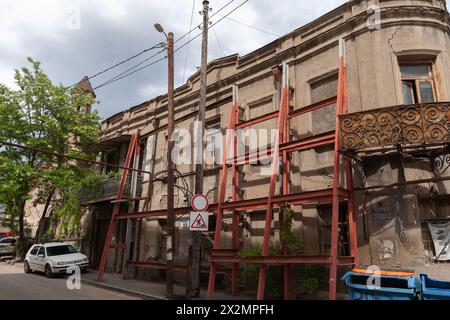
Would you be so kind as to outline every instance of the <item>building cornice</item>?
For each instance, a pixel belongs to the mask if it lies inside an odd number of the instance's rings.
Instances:
[[[355,37],[368,32],[377,32],[366,27],[366,22],[369,14],[364,10],[354,15],[350,15],[352,7],[362,1],[350,1],[308,24],[242,57],[236,54],[211,61],[208,65],[208,73],[213,70],[233,66],[236,70],[231,76],[211,84],[207,87],[208,101],[212,101],[229,92],[232,85],[243,81],[248,82],[251,76],[278,65],[284,61],[295,63],[309,59],[314,55],[331,48],[337,45],[337,39],[340,35],[346,38]],[[394,5],[395,1],[390,1],[388,5],[381,7],[382,22],[381,29],[403,25],[421,25],[437,28],[450,34],[450,20],[448,12],[441,8],[428,5]],[[103,125],[118,122],[101,132],[105,137],[119,128],[129,131],[137,127],[142,127],[149,118],[164,118],[166,114],[167,95],[161,95],[139,105],[114,115],[104,121]],[[188,79],[187,83],[175,89],[175,99],[176,113],[183,112],[189,109],[195,109],[198,96],[198,90],[193,90],[194,84],[199,80],[199,73],[197,72]],[[140,108],[147,108],[148,110],[137,117],[117,122],[122,116]],[[298,44],[288,46],[282,50],[278,51],[285,42],[298,41],[300,37]],[[338,20],[344,16],[348,16],[335,26],[326,22]],[[314,27],[321,29],[320,33],[314,35]],[[300,38],[305,35],[305,39]]]

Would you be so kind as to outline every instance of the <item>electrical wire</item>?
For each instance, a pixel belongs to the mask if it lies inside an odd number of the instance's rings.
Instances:
[[[243,2],[225,15],[220,19],[216,22],[208,27],[208,31],[210,29],[219,23],[228,16],[240,8],[250,0],[246,0]],[[186,42],[175,50],[175,52],[179,51],[180,50],[187,45],[188,45],[188,42],[187,42]],[[196,39],[202,35],[202,33],[199,33],[193,38],[189,41],[190,42],[194,41]]]
[[[236,23],[244,26],[261,32],[272,36],[279,37],[280,37],[280,35],[264,30],[258,27],[253,26],[242,22],[234,19],[230,17],[225,17],[226,19]],[[223,17],[223,15],[217,14],[219,16]]]
[[[97,73],[92,76],[88,77],[87,81],[88,80],[90,80],[99,76],[127,62],[136,58],[149,51],[159,48],[163,47],[166,45],[163,43],[159,43],[147,49],[146,49],[141,52],[126,59],[121,61],[120,62]],[[65,88],[67,89],[72,88],[83,82],[83,80],[82,80],[68,87]]]
[[[154,64],[165,59],[166,57],[163,58],[144,66],[145,67],[134,70],[134,69],[148,61],[154,57],[165,51],[165,49],[160,51],[148,58],[121,73],[101,84],[95,87],[94,90],[97,90],[108,85],[118,81],[129,76]],[[178,39],[174,42],[176,43],[185,37],[189,35],[189,39],[187,43],[184,44],[189,46],[191,39],[190,34],[200,26],[203,24],[200,25],[193,28]],[[216,13],[220,12],[224,9],[236,0],[231,0],[217,11]],[[214,14],[210,17],[213,17],[215,14]],[[176,53],[179,50],[175,50]]]
[[[186,82],[185,81],[186,72],[188,61],[189,55],[189,51],[190,47],[188,44],[186,51],[185,61],[183,74],[182,83]],[[194,14],[195,6],[196,1],[194,0],[193,0],[193,4],[192,9],[190,23],[189,30],[192,30],[193,18]],[[188,40],[190,40],[190,34],[189,32],[189,36]]]
[[[202,23],[201,23],[196,26],[192,28],[186,33],[179,38],[175,40],[175,44],[176,43],[180,41],[191,33],[197,29],[202,27]],[[231,0],[215,12],[208,18],[210,18],[214,17],[214,16],[223,10],[235,1],[237,0]]]
[[[143,69],[144,68],[140,68],[136,70],[133,69],[135,69],[141,65],[155,57],[160,54],[166,51],[166,49],[164,49],[137,64],[130,68],[124,71],[103,83],[93,88],[93,90],[96,90],[106,86],[120,80],[133,74]],[[167,59],[167,55],[157,60],[147,65],[146,64],[146,68],[161,61]]]
[[[130,76],[137,72],[147,68],[167,58],[168,57],[164,57],[158,60],[157,60],[145,65],[140,68],[133,71],[136,67],[151,59],[149,58],[135,66],[109,80],[94,88],[96,90],[104,87],[108,85]],[[213,27],[219,23],[229,15],[234,12],[248,2],[250,0],[246,0],[229,12],[216,22],[208,27],[208,30]],[[175,53],[180,50],[202,35],[202,33],[200,33],[173,51]],[[163,50],[152,56],[153,57],[166,50]],[[232,2],[236,0],[230,1]],[[130,71],[129,73],[126,72]]]
[[[212,28],[214,34],[219,47],[221,49],[223,57],[224,55],[225,57],[225,52],[223,48],[216,32],[215,28]]]
[[[140,56],[149,51],[159,48],[164,47],[165,43],[159,43],[149,48],[145,49],[139,53],[132,56],[117,63],[112,66],[105,69],[87,78],[87,80],[93,79],[103,74],[124,64]],[[192,29],[192,21],[191,23],[190,30],[183,35],[174,42],[176,43],[181,40],[192,33],[192,32],[198,28],[201,24]],[[109,80],[113,80],[126,72],[130,71],[154,57],[154,55],[141,63],[132,67],[132,68],[117,76]],[[217,12],[212,15],[213,16],[224,9],[236,0],[231,0],[217,11]],[[78,82],[65,88],[67,89],[72,88],[78,85],[83,82],[83,80]],[[108,81],[102,84],[102,85],[108,82]],[[193,10],[194,12],[194,7]]]

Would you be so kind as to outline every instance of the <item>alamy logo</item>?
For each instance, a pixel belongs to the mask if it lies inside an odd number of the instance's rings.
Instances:
[[[371,30],[377,30],[381,29],[381,11],[380,7],[374,5],[370,5],[367,11],[368,15],[368,18],[366,24],[368,29]]]
[[[246,163],[259,166],[260,170],[260,175],[272,175],[273,155],[275,151],[280,149],[276,147],[277,136],[280,132],[276,129],[252,129],[254,128],[233,130],[229,129],[223,131],[219,128],[206,130],[204,136],[201,135],[201,122],[196,121],[194,124],[194,136],[192,137],[190,130],[182,128],[176,128],[171,138],[174,143],[172,151],[172,162],[178,166],[196,164],[218,165],[231,164],[235,161],[239,165]]]
[[[81,290],[81,270],[78,266],[74,265],[72,265],[68,267],[67,271],[66,271],[69,276],[66,282],[66,287],[67,285],[68,290]]]
[[[68,7],[66,11],[66,27],[70,30],[80,30],[81,28],[81,8],[79,7]]]
[[[368,277],[367,282],[367,286],[369,290],[377,290],[381,288],[381,284],[380,267],[373,265],[367,268],[368,271],[372,271],[373,273],[372,275]]]

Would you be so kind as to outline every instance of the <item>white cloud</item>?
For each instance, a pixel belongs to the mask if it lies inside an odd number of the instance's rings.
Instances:
[[[69,85],[79,80],[86,74],[91,75],[165,39],[153,29],[153,23],[160,22],[167,31],[174,31],[176,40],[189,29],[193,0],[160,1],[154,0],[0,0],[0,82],[13,85],[14,69],[27,64],[26,57],[30,56],[42,62],[43,68],[54,82]],[[347,1],[344,0],[322,0],[313,4],[309,1],[289,0],[276,1],[262,0],[251,0],[229,16],[233,19],[269,32],[282,35],[299,27]],[[97,96],[103,103],[98,107],[101,114],[106,117],[144,101],[164,91],[166,84],[166,62],[162,62],[97,91]],[[243,55],[277,38],[229,20],[224,19],[213,28],[209,38],[209,58],[214,59],[236,53]],[[188,63],[185,70],[186,47],[176,53],[176,85],[182,84],[183,73],[187,79],[200,63],[200,38],[190,44]],[[149,53],[124,66],[92,80],[94,86],[98,85],[152,54]],[[193,21],[194,26],[198,25],[202,18],[200,14],[202,1],[196,0]],[[210,5],[213,9],[212,15],[230,0],[210,0]],[[220,13],[225,14],[245,0],[236,0]],[[78,20],[73,20],[78,8],[80,15],[80,28],[72,28]],[[222,18],[217,15],[210,20],[214,23]],[[195,30],[191,36],[199,34],[201,30]],[[187,37],[175,45],[180,47]]]

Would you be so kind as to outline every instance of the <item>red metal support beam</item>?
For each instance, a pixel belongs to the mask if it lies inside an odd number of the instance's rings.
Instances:
[[[290,160],[291,155],[285,148],[282,152],[282,159],[283,163],[282,170],[283,173],[282,190],[283,195],[287,195],[290,194],[290,178],[291,170],[290,172],[291,158]],[[286,106],[284,110],[283,126],[282,139],[283,144],[288,144],[290,141],[290,132],[289,107],[289,90],[285,90],[285,95]],[[290,283],[290,264],[283,265],[283,292],[285,300],[289,300],[291,296]],[[283,227],[286,221],[285,212],[282,207],[279,213],[281,229]],[[288,248],[285,242],[281,238],[282,246],[281,250],[283,255],[288,255]],[[288,89],[289,85],[289,71],[285,76],[285,85]],[[288,71],[290,67],[286,67],[286,71]]]
[[[344,42],[343,38],[339,38],[339,51],[340,55],[339,60],[338,87],[338,95],[336,109],[336,126],[335,133],[334,156],[333,183],[333,192],[331,226],[331,247],[330,251],[331,255],[330,273],[329,280],[329,300],[336,300],[337,274],[338,239],[339,221],[339,216],[340,200],[338,195],[340,184],[340,164],[339,141],[339,117],[342,113],[343,109],[343,104],[345,100],[344,75],[344,69],[345,65],[344,56]]]
[[[354,263],[356,266],[358,263],[358,256],[357,233],[356,215],[355,206],[354,189],[352,168],[351,159],[345,156],[346,187],[349,190],[348,205],[349,243],[350,241],[350,254],[355,258]],[[347,82],[347,69],[344,65],[344,93],[343,114],[348,114],[348,105]]]
[[[286,195],[277,195],[272,198],[271,203],[276,207],[291,205],[310,204],[327,202],[332,200],[332,196],[333,194],[332,189],[324,189],[322,190],[306,191],[304,192]],[[230,210],[247,211],[266,207],[268,199],[267,197],[254,199],[242,200],[234,202],[227,202],[222,204],[222,210]],[[167,210],[156,210],[154,211],[127,213],[122,213],[116,217],[117,220],[159,217],[167,215]],[[339,189],[338,195],[341,200],[348,199],[349,195],[348,190],[340,188]],[[187,213],[190,209],[190,207],[184,207],[182,208],[175,208],[175,213],[180,214]],[[212,211],[217,211],[218,204],[211,204],[208,209]]]
[[[279,113],[279,111],[275,111],[270,113],[269,113],[244,122],[242,122],[236,125],[236,129],[241,129],[255,125],[278,117]]]
[[[222,207],[225,201],[226,185],[228,173],[228,166],[224,165],[222,169],[220,180],[218,202],[216,214],[216,224],[213,247],[215,249],[219,249],[220,247],[223,216],[223,209]],[[229,150],[234,147],[234,129],[236,124],[235,121],[236,118],[235,115],[237,112],[237,107],[236,103],[232,103],[232,108],[229,119],[228,128],[226,136],[226,143],[223,158],[225,164],[228,157]],[[216,276],[217,266],[214,262],[212,262],[210,268],[209,280],[208,284],[207,299],[209,300],[213,299],[214,295],[215,281]]]
[[[169,266],[167,264],[159,263],[144,262],[134,261],[128,261],[127,263],[128,267],[137,267],[151,269],[157,269],[164,270],[168,269]],[[183,265],[173,264],[171,267],[175,270],[181,272],[188,272],[189,270],[189,266]],[[217,274],[222,274],[227,275],[231,274],[231,270],[227,269],[217,269]],[[202,267],[200,272],[208,274],[210,273],[210,268],[205,267]]]
[[[294,110],[289,113],[288,118],[291,119],[296,117],[330,105],[336,103],[338,97],[333,97],[328,99]],[[279,111],[275,111],[255,118],[244,122],[242,122],[236,125],[236,129],[241,129],[267,121],[279,117]]]
[[[280,144],[279,148],[280,152],[286,151],[287,153],[300,152],[323,146],[328,145],[334,144],[335,133],[333,131],[325,133],[298,140],[288,142]],[[239,165],[254,163],[267,159],[272,158],[272,148],[266,148],[268,149],[251,152],[241,156],[235,156],[234,159],[229,158],[227,164],[231,163],[234,161]]]
[[[269,254],[269,248],[273,210],[273,206],[272,199],[275,193],[275,189],[279,171],[279,159],[280,151],[281,135],[285,129],[285,108],[288,108],[289,101],[287,101],[289,87],[288,87],[284,81],[280,104],[277,128],[278,131],[276,135],[273,155],[272,160],[272,174],[270,180],[265,221],[264,234],[262,248],[262,256],[266,258]],[[263,300],[264,298],[267,270],[267,265],[263,264],[260,269],[259,276],[257,294],[257,300]],[[288,67],[285,64],[283,68],[284,77],[286,77]]]
[[[232,250],[239,250],[239,238],[240,234],[239,219],[239,212],[233,209],[232,214]],[[232,201],[235,202],[240,200],[239,184],[240,186],[238,167],[235,161],[233,161],[232,170]],[[239,264],[235,263],[232,266],[232,277],[231,292],[233,296],[238,296],[238,286],[239,268]],[[235,131],[239,122],[238,97],[238,90],[237,86],[234,86],[233,91],[233,102],[237,108],[234,108],[232,116],[234,116],[234,131]],[[238,148],[238,143],[236,133],[233,138],[233,154],[236,155]]]
[[[126,159],[124,164],[125,168],[123,172],[117,195],[116,202],[112,213],[109,227],[107,235],[105,242],[101,260],[97,276],[97,281],[99,282],[103,281],[103,275],[105,270],[112,241],[113,234],[115,229],[116,221],[117,216],[119,215],[121,200],[122,200],[125,186],[131,162],[133,156],[133,152],[137,146],[138,134],[134,133],[130,141]]]
[[[209,261],[214,261],[214,263],[235,263],[246,264],[250,263],[254,264],[271,265],[278,265],[301,264],[331,264],[332,260],[331,256],[327,255],[282,255],[278,256],[259,256],[243,258],[240,258],[236,256],[211,256]],[[337,265],[354,265],[354,257],[337,257]]]

